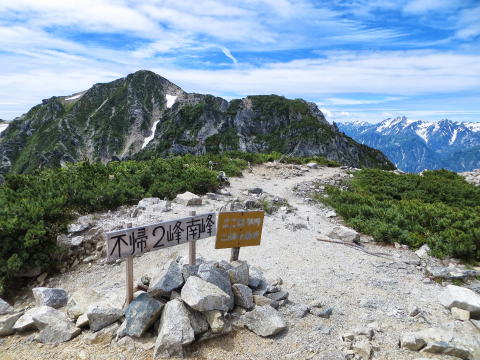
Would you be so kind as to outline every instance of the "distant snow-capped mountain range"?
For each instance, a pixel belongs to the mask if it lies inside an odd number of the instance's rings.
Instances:
[[[363,122],[337,123],[338,128],[356,141],[381,150],[399,169],[410,172],[419,172],[425,169],[438,169],[443,168],[459,172],[472,170],[480,167],[480,123],[455,122],[447,119],[436,122],[430,122],[418,120],[411,120],[404,117],[398,117],[393,119],[390,118],[375,124]]]

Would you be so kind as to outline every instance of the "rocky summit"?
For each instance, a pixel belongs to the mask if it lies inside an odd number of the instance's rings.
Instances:
[[[166,79],[150,71],[139,71],[109,83],[96,84],[86,91],[69,96],[55,96],[47,99],[10,123],[0,136],[0,175],[10,171],[22,173],[43,167],[55,167],[85,159],[105,162],[135,157],[140,158],[152,155],[187,154],[198,154],[236,150],[251,152],[268,152],[275,151],[292,155],[321,155],[351,166],[359,166],[389,168],[394,167],[381,152],[358,143],[343,134],[333,125],[329,124],[315,104],[298,99],[291,100],[275,95],[250,96],[229,101],[219,97],[186,92]]]

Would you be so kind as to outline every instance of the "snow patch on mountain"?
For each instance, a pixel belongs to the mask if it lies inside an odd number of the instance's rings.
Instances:
[[[173,95],[166,94],[165,96],[167,101],[166,106],[167,108],[171,108],[175,102],[177,98],[177,96]]]
[[[9,124],[8,123],[6,124],[1,124],[0,122],[0,134],[5,130],[6,130]]]
[[[156,120],[158,121],[155,121],[151,129],[151,135],[145,138],[142,147],[142,149],[146,147],[151,140],[153,140],[156,130],[157,126],[160,121],[161,120]]]

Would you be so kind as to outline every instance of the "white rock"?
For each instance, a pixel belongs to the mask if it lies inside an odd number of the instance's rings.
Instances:
[[[36,307],[28,310],[17,320],[13,328],[16,331],[20,332],[35,329],[35,324],[33,319],[33,315],[34,316],[46,310],[42,307]]]
[[[202,198],[192,193],[187,191],[188,192],[186,192],[182,194],[178,194],[175,199],[175,202],[186,206],[197,206],[202,205]]]
[[[22,316],[21,312],[17,313],[5,313],[7,314],[0,315],[0,336],[7,336],[12,334],[15,332],[14,327],[14,326],[18,319]]]
[[[158,204],[161,202],[160,198],[156,197],[152,197],[150,198],[144,198],[141,200],[139,202],[137,206],[138,208],[142,208],[145,209],[150,206]]]
[[[354,230],[344,226],[335,226],[327,235],[327,236],[333,239],[341,240],[344,241],[358,243],[360,240],[360,234]]]
[[[310,162],[309,164],[308,162],[306,166],[311,169],[318,169],[318,164],[314,162]]]
[[[65,313],[48,306],[42,306],[38,312],[32,316],[35,326],[41,331],[37,337],[37,341],[46,344],[57,344],[68,341],[80,334],[81,330],[75,326]]]
[[[114,323],[96,332],[90,332],[86,334],[83,338],[83,342],[90,345],[93,344],[109,344],[115,336],[116,333],[119,327],[119,323]]]
[[[181,296],[182,300],[195,310],[203,312],[206,311],[215,310],[228,311],[231,297],[222,290],[216,286],[196,276],[190,276],[187,280],[181,291]]]
[[[423,244],[415,253],[419,258],[423,258],[422,259],[427,257],[430,250],[429,246],[427,244]]]
[[[217,310],[211,310],[213,311],[208,311],[204,313],[207,321],[213,333],[217,333],[222,331],[224,329],[225,325],[225,320],[221,311]]]
[[[462,321],[466,321],[470,319],[470,312],[456,307],[452,307],[451,310],[452,315],[454,319],[460,320]]]
[[[471,313],[472,317],[480,316],[480,295],[476,293],[469,289],[463,287],[452,285],[447,285],[445,289],[442,292],[439,297],[440,303],[444,306],[450,309],[454,307],[468,311]]]
[[[76,322],[76,326],[80,328],[87,327],[89,325],[89,321],[87,315],[85,314],[81,314],[83,315],[79,316]]]

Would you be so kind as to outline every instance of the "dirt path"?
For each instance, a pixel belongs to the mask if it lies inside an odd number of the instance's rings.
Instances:
[[[244,329],[238,329],[228,336],[211,340],[193,347],[189,357],[203,359],[344,359],[346,348],[341,338],[342,333],[368,325],[377,331],[373,343],[375,347],[374,359],[387,359],[396,360],[421,358],[420,354],[398,348],[399,337],[402,333],[430,326],[458,327],[463,325],[453,321],[450,314],[436,301],[442,287],[434,282],[425,283],[422,269],[401,260],[414,256],[409,250],[367,245],[368,250],[390,253],[387,259],[373,256],[346,246],[316,241],[318,235],[329,233],[338,220],[327,218],[319,207],[311,204],[296,196],[292,189],[298,184],[322,178],[329,179],[339,174],[344,175],[346,171],[336,168],[325,168],[310,170],[299,176],[292,175],[297,171],[259,166],[251,173],[245,172],[244,177],[231,179],[231,190],[233,197],[246,198],[245,190],[257,187],[270,194],[284,198],[297,210],[292,213],[279,212],[266,217],[261,247],[241,248],[240,258],[262,269],[268,279],[283,279],[282,289],[289,291],[291,303],[279,309],[285,316],[289,326],[288,331],[272,339],[261,338]],[[84,345],[80,336],[72,341],[54,347],[35,343],[27,336],[16,335],[0,340],[0,359],[151,359],[152,350],[146,350],[137,344],[124,347],[116,345]],[[71,294],[91,288],[105,295],[113,303],[121,303],[124,295],[124,265],[103,265],[98,262],[91,265],[82,264],[73,271],[52,278],[47,285],[63,287]],[[135,259],[135,280],[145,274],[154,277],[168,260],[187,253],[187,247],[183,245],[144,255]],[[307,304],[314,300],[321,300],[325,307],[333,307],[332,317],[325,319],[309,314],[301,319],[292,314],[294,304]],[[197,242],[198,254],[208,260],[229,260],[229,250],[215,250],[213,238]],[[151,220],[159,221],[186,215],[190,209],[174,203],[172,212],[154,215]],[[213,201],[196,209],[198,213],[219,209],[228,199]],[[120,221],[133,221],[125,217],[132,209],[124,209],[107,215]],[[424,316],[411,317],[408,310],[416,305]]]

